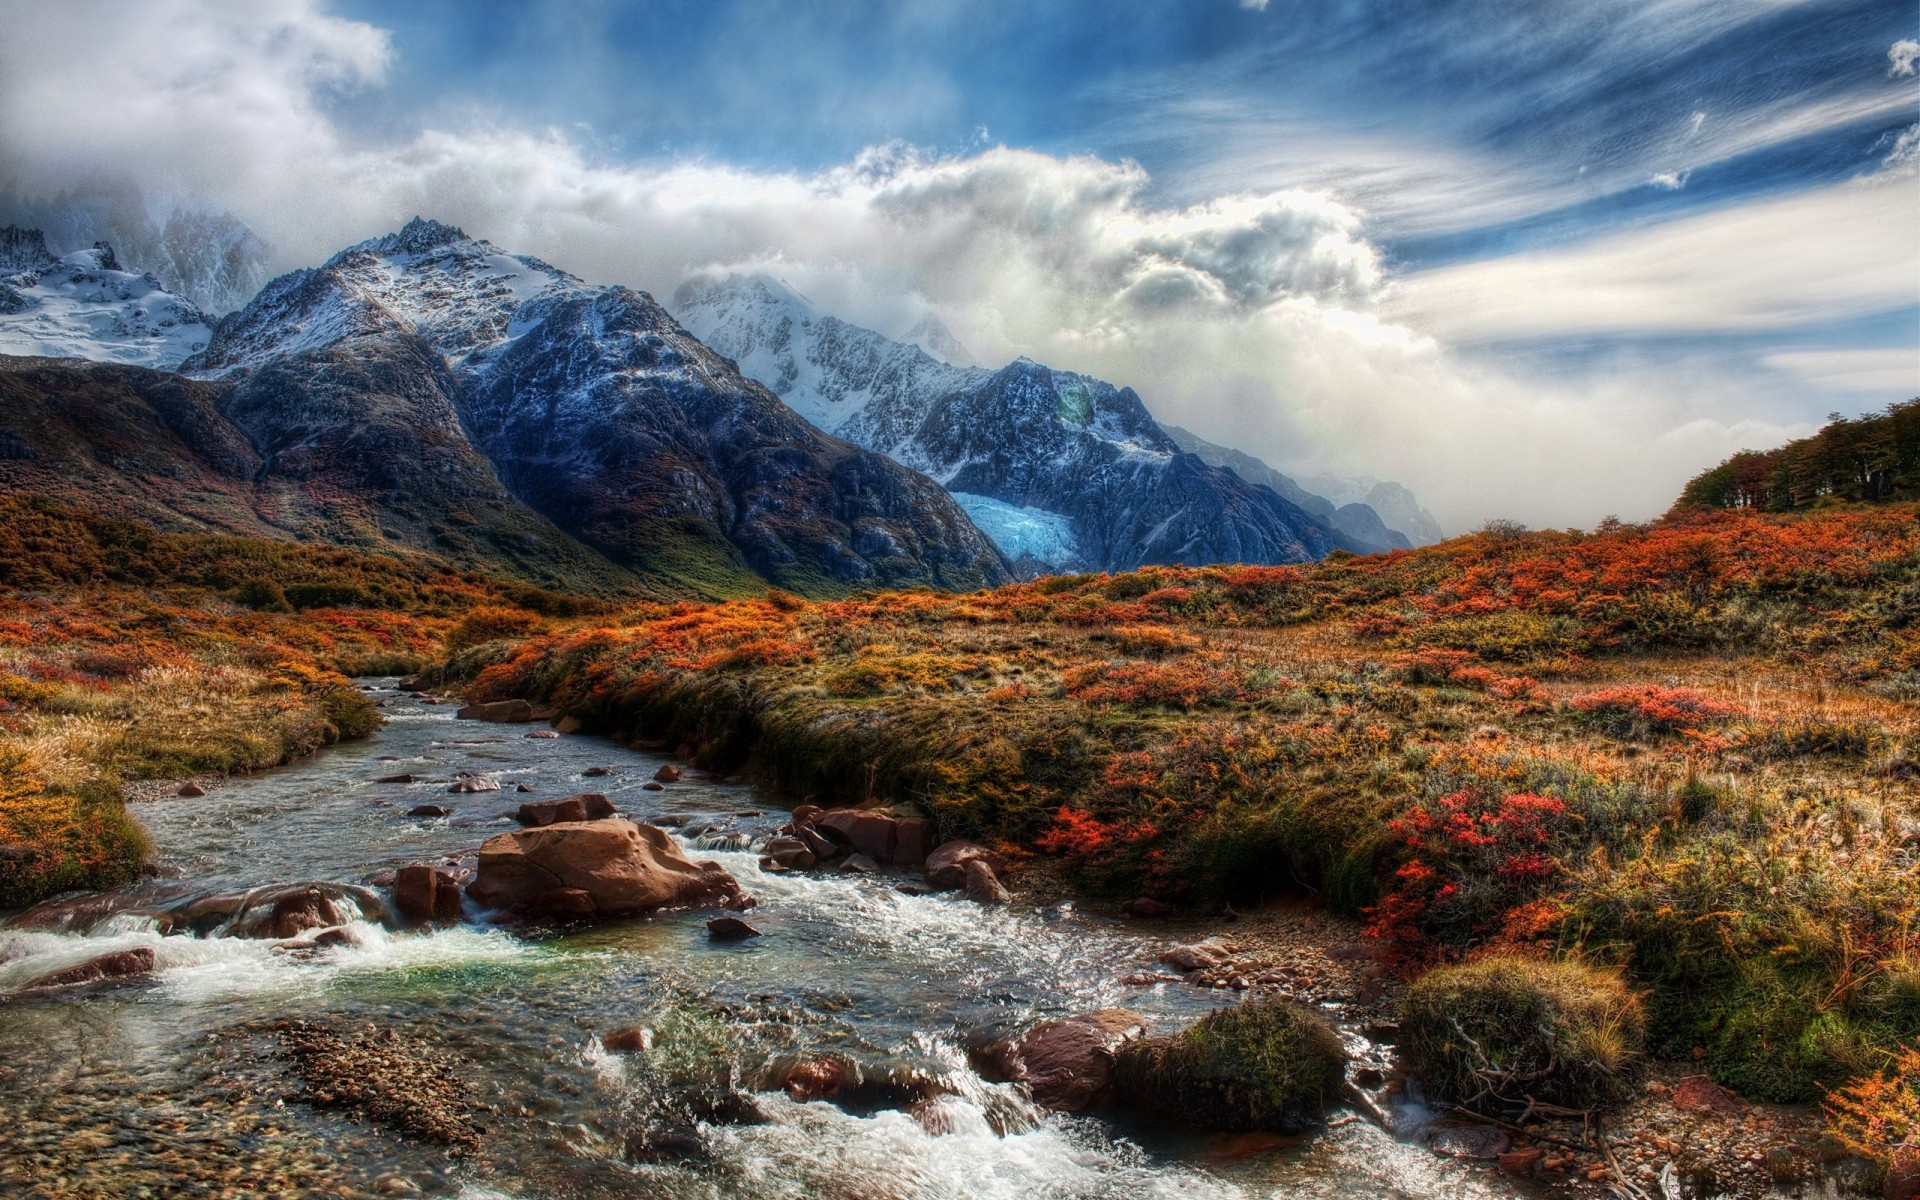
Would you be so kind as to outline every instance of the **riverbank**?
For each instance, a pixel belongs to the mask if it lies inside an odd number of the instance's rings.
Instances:
[[[1920,965],[1910,930],[1920,924],[1920,722],[1910,701],[1920,664],[1908,602],[1920,586],[1920,531],[1911,505],[1772,518],[1736,513],[1586,535],[1495,531],[1414,553],[1297,568],[1157,569],[1124,576],[1053,579],[968,597],[909,592],[815,605],[784,597],[725,605],[646,608],[541,638],[474,647],[438,671],[479,699],[525,698],[637,745],[669,748],[722,772],[749,762],[786,793],[933,817],[942,836],[980,839],[1015,863],[1045,861],[1086,894],[1202,913],[1304,896],[1363,923],[1392,971],[1409,979],[1434,964],[1490,954],[1574,959],[1618,968],[1646,1001],[1647,1054],[1692,1068],[1751,1102],[1805,1104],[1892,1066],[1891,1051],[1920,1035],[1920,1009],[1908,1002]]]
[[[598,611],[606,606],[456,572],[436,560],[205,534],[169,533],[40,501],[0,497],[0,846],[0,907],[19,906],[64,889],[113,887],[136,876],[148,851],[144,835],[123,811],[122,788],[158,780],[252,772],[300,758],[341,739],[365,737],[379,718],[348,675],[414,670],[462,639],[538,632],[552,615]]]
[[[281,769],[228,779],[198,798],[158,795],[137,809],[153,833],[161,875],[127,894],[136,903],[156,889],[173,898],[318,881],[356,887],[405,862],[468,861],[477,844],[507,828],[518,800],[600,790],[623,812],[674,828],[692,855],[718,859],[761,900],[750,916],[763,938],[713,941],[702,911],[515,935],[474,921],[405,932],[349,921],[350,938],[295,953],[269,939],[163,934],[131,918],[105,919],[87,932],[0,928],[0,992],[46,969],[119,948],[150,948],[155,969],[143,983],[87,994],[14,1000],[0,1026],[0,1113],[21,1153],[0,1158],[0,1189],[62,1199],[192,1187],[257,1195],[501,1195],[531,1200],[589,1194],[765,1200],[798,1194],[1074,1200],[1092,1197],[1222,1200],[1297,1193],[1360,1200],[1386,1195],[1505,1200],[1528,1190],[1350,1121],[1305,1138],[1214,1137],[1150,1122],[1046,1114],[970,1066],[971,1035],[1124,1004],[1162,1033],[1186,1028],[1226,997],[1176,981],[1131,982],[1186,936],[1183,926],[1123,920],[1053,899],[985,909],[955,895],[908,895],[903,874],[767,872],[737,838],[762,845],[788,816],[753,787],[687,774],[655,791],[645,786],[668,760],[580,734],[528,739],[526,728],[455,721],[452,708],[378,691],[390,721],[376,734]],[[416,1067],[456,1072],[460,1087],[422,1091],[424,1114],[471,1115],[480,1133],[451,1159],[444,1146],[355,1115],[329,1047],[398,1081]],[[865,1083],[830,1102],[795,1100],[778,1086],[787,1065],[820,1056],[847,1063]],[[720,1116],[692,1120],[686,1107],[711,1091],[716,1069],[740,1094]],[[649,1030],[650,1052],[610,1054],[606,1038],[632,1027]],[[448,792],[462,772],[488,774],[510,794]],[[938,1094],[933,1110],[910,1113],[901,1091]],[[448,815],[412,816],[427,801]]]

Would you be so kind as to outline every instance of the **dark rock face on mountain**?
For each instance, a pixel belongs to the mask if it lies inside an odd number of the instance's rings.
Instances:
[[[1009,579],[1004,559],[939,487],[894,463],[823,435],[687,333],[645,293],[591,286],[537,259],[508,255],[451,227],[417,219],[401,231],[345,250],[320,268],[283,275],[219,325],[209,346],[182,366],[193,377],[231,381],[235,417],[284,470],[343,477],[386,498],[386,509],[419,518],[442,507],[444,487],[498,480],[499,505],[472,497],[460,508],[501,554],[500,537],[525,540],[529,554],[547,554],[512,511],[526,508],[621,569],[707,595],[754,591],[769,582],[814,594],[861,586],[980,587]],[[407,471],[408,455],[433,464],[431,470]]]
[[[1319,557],[1342,544],[1338,532],[1285,498],[1184,453],[1164,434],[1133,390],[1022,360],[996,371],[968,365],[967,353],[938,322],[924,322],[908,337],[942,350],[942,357],[824,314],[788,287],[759,275],[692,280],[675,293],[675,310],[704,343],[739,360],[742,371],[772,387],[799,413],[822,428],[927,474],[945,486],[1023,574],[1080,570],[1123,570],[1154,563],[1295,562]]]
[[[941,475],[952,492],[1066,516],[1079,564],[1098,570],[1121,570],[1144,564],[1236,562],[1273,563],[1313,560],[1336,548],[1332,538],[1295,505],[1177,450],[1162,433],[1133,391],[1020,359],[969,388],[935,399],[916,433],[914,448],[928,462],[948,467]],[[993,516],[982,505],[975,515],[992,530]]]
[[[173,529],[322,542],[368,549],[429,552],[458,566],[568,590],[611,594],[635,591],[641,581],[577,542],[511,496],[485,459],[464,442],[444,391],[446,373],[436,357],[403,339],[366,339],[264,369],[238,385],[122,365],[0,356],[0,491],[49,497],[78,507]]]

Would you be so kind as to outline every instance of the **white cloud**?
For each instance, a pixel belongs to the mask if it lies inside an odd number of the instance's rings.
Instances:
[[[1910,39],[1902,39],[1893,43],[1888,52],[1889,66],[1888,74],[1893,77],[1913,77],[1916,73],[1916,61],[1920,59],[1920,43]]]
[[[1902,348],[1857,349],[1849,348],[1781,352],[1763,356],[1762,363],[1825,389],[1920,397],[1920,343]]]
[[[1908,189],[1839,184],[1777,199],[1755,202],[1620,233],[1567,248],[1444,267],[1399,281],[1384,310],[1422,330],[1453,341],[1485,341],[1598,334],[1763,331],[1884,311],[1913,303],[1920,294],[1920,228]]]
[[[1653,175],[1648,181],[1651,185],[1667,190],[1679,190],[1685,187],[1690,172],[1686,171],[1678,172],[1664,172]]]
[[[1263,12],[1268,8],[1269,0],[1238,0],[1241,8],[1251,11],[1259,11]]]
[[[1276,461],[1397,477],[1415,488],[1449,527],[1466,528],[1493,514],[1550,525],[1659,512],[1691,473],[1744,444],[1767,444],[1806,430],[1791,420],[1717,421],[1714,412],[1749,412],[1751,397],[1711,371],[1650,371],[1579,385],[1468,362],[1432,335],[1471,337],[1592,327],[1658,328],[1663,320],[1747,323],[1841,310],[1892,290],[1867,260],[1877,248],[1886,272],[1913,258],[1897,229],[1876,247],[1896,190],[1863,188],[1829,205],[1830,233],[1778,215],[1743,230],[1708,225],[1508,264],[1480,264],[1412,279],[1396,294],[1355,210],[1317,190],[1223,185],[1189,203],[1164,202],[1138,164],[993,147],[947,158],[889,145],[817,174],[753,171],[715,163],[610,163],[567,132],[481,125],[434,129],[396,142],[350,137],[328,115],[332,94],[381,82],[393,51],[381,30],[330,16],[316,0],[265,0],[248,8],[153,0],[140,6],[95,3],[85,58],[86,104],[75,103],[76,56],[62,48],[71,6],[21,6],[0,54],[0,159],[14,184],[49,193],[103,167],[231,209],[302,265],[420,213],[455,222],[512,250],[537,254],[595,281],[628,283],[666,296],[687,272],[711,266],[772,267],[829,309],[879,328],[899,328],[901,310],[934,308],[985,361],[1024,355],[1136,386],[1158,414]],[[1439,186],[1462,177],[1442,149],[1417,157]],[[1780,262],[1744,269],[1725,260],[1734,251]]]

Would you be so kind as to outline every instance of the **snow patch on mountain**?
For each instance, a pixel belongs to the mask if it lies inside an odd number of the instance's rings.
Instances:
[[[10,226],[0,231],[0,354],[81,358],[169,369],[208,344],[212,333],[210,321],[194,304],[168,291],[155,276],[121,271],[112,249],[105,244],[57,258],[48,250],[41,232]]]
[[[961,492],[949,492],[972,520],[1017,567],[1025,560],[1056,569],[1079,561],[1079,549],[1069,516],[1037,508],[1014,505],[991,497]]]

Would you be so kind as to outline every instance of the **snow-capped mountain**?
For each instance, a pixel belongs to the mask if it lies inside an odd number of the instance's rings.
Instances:
[[[154,276],[122,271],[113,251],[104,241],[89,249],[58,257],[49,250],[41,231],[10,226],[0,230],[0,354],[84,358],[154,367],[171,367],[208,344],[212,334],[210,320],[192,303],[168,291]]]
[[[622,567],[714,593],[754,589],[765,581],[810,592],[865,585],[981,586],[1008,578],[1004,559],[941,488],[895,463],[824,435],[685,331],[649,295],[619,287],[594,287],[538,259],[508,254],[451,226],[416,218],[400,231],[345,249],[321,266],[275,278],[243,309],[220,321],[208,348],[182,365],[195,378],[233,382],[253,443],[300,455],[317,439],[330,444],[360,420],[369,397],[400,394],[406,403],[388,406],[416,443],[468,445],[488,462],[508,494]],[[333,382],[357,372],[367,378],[341,387]]]
[[[230,312],[245,304],[268,279],[266,244],[244,223],[230,214],[190,206],[152,207],[132,180],[98,180],[49,198],[0,193],[0,223],[40,229],[55,254],[85,249],[102,240],[113,246],[122,269],[155,276],[167,289],[212,315]]]
[[[913,343],[895,340],[824,313],[792,289],[763,275],[697,276],[675,291],[674,310],[686,327],[821,428],[925,473],[944,485],[1022,571],[1123,570],[1150,563],[1291,562],[1317,558],[1343,543],[1339,534],[1286,499],[1185,453],[1166,436],[1132,390],[1023,359],[997,370],[942,361]]]

